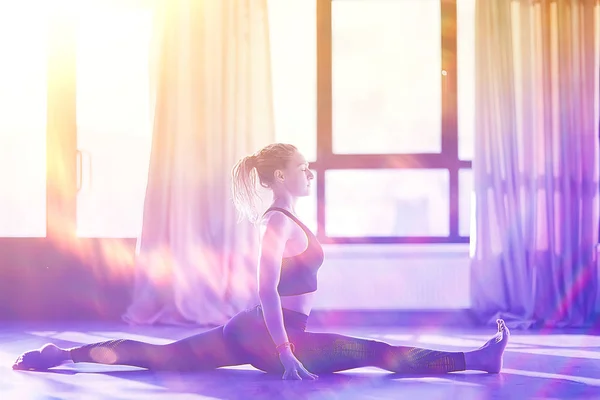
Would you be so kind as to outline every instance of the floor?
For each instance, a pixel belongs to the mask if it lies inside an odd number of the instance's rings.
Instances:
[[[513,331],[505,356],[503,373],[495,375],[473,372],[454,373],[441,376],[396,376],[374,368],[366,368],[320,377],[319,381],[282,381],[276,377],[266,375],[250,366],[220,369],[209,373],[182,374],[170,373],[155,373],[130,367],[105,366],[89,364],[65,365],[46,372],[13,371],[10,366],[21,352],[37,347],[49,341],[66,346],[118,338],[127,338],[157,343],[166,343],[203,330],[178,327],[131,327],[120,324],[93,324],[72,323],[59,325],[4,325],[0,330],[0,399],[198,399],[320,399],[457,399],[600,399],[600,336],[589,335],[584,332],[569,332]],[[379,339],[393,343],[459,351],[479,346],[492,335],[494,329],[472,329],[466,330],[421,328],[411,331],[406,328],[356,328],[335,328],[335,332]],[[313,332],[325,329],[312,327]]]

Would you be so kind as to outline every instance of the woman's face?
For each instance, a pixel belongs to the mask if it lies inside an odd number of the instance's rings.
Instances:
[[[301,153],[297,152],[289,160],[285,169],[281,171],[280,182],[291,195],[297,197],[307,196],[310,194],[311,182],[314,178],[314,174],[309,170],[307,161]]]

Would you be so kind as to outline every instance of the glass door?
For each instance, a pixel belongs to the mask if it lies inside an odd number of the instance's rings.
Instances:
[[[76,32],[76,59],[77,71],[76,82],[78,187],[76,221],[76,233],[79,238],[137,238],[141,228],[152,133],[152,121],[150,87],[150,51],[152,28],[152,9],[145,7],[121,5],[117,6],[102,1],[81,10],[78,16]]]
[[[73,15],[73,42],[75,71],[74,75],[75,87],[73,98],[77,109],[73,119],[76,130],[72,157],[75,161],[74,169],[77,185],[74,193],[72,231],[75,245],[71,250],[85,279],[93,281],[91,287],[97,307],[96,312],[118,318],[129,304],[135,272],[134,267],[136,240],[141,231],[145,193],[152,138],[152,104],[150,84],[150,53],[152,34],[153,10],[149,2],[119,2],[89,1]]]
[[[47,33],[48,25],[47,16],[42,13],[27,13],[25,7],[21,10],[11,4],[10,12],[3,12],[0,6],[0,52],[3,56],[0,67],[0,238],[46,238],[46,136],[47,92],[46,82],[47,70]]]
[[[149,2],[86,2],[86,7],[77,8],[74,3],[60,3],[55,7],[38,7],[32,14],[30,1],[0,3],[0,51],[4,55],[0,64],[0,302],[8,306],[0,308],[0,318],[38,319],[118,317],[128,304],[133,276],[133,260],[136,238],[140,232],[151,143],[150,49],[152,10]]]

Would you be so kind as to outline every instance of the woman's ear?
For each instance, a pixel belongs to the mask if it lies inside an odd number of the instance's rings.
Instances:
[[[285,178],[282,170],[275,170],[274,173],[274,177],[276,181],[283,182]]]

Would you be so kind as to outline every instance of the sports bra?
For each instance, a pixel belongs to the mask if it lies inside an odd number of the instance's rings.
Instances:
[[[306,249],[301,253],[292,257],[283,257],[281,267],[280,280],[278,286],[278,292],[280,296],[291,296],[314,292],[317,290],[317,273],[323,262],[324,258],[324,252],[316,236],[297,218],[291,213],[284,209],[276,207],[271,207],[265,213],[271,211],[280,211],[294,221],[303,230],[307,237],[308,241]]]

